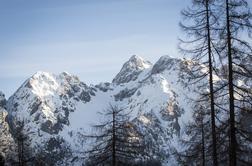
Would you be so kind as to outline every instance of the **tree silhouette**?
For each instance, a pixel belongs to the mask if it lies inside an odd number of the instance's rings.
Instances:
[[[146,155],[144,151],[144,147],[143,136],[137,130],[134,124],[129,121],[129,113],[125,113],[125,111],[119,107],[110,105],[108,109],[103,114],[106,119],[103,123],[93,126],[96,132],[95,134],[87,137],[95,139],[95,144],[91,150],[87,151],[88,157],[87,165],[110,165],[114,166],[125,165],[133,165],[136,161],[144,159]]]
[[[216,43],[215,38],[217,33],[216,28],[218,21],[214,11],[215,4],[215,0],[192,0],[192,7],[186,9],[181,12],[183,17],[185,18],[185,23],[180,23],[180,27],[189,35],[190,40],[180,40],[181,42],[180,49],[184,54],[192,56],[192,63],[190,71],[190,77],[191,83],[198,83],[205,79],[209,79],[208,84],[207,85],[205,81],[202,85],[203,87],[208,86],[209,88],[209,92],[203,91],[205,92],[200,91],[201,98],[200,101],[204,102],[209,101],[210,110],[211,116],[211,125],[212,145],[212,149],[213,165],[218,165],[216,135],[216,125],[215,118],[216,114],[215,105],[215,93],[217,93],[214,89],[214,82],[213,77],[215,68],[213,64],[214,54],[214,44]],[[206,70],[205,73],[201,71]]]

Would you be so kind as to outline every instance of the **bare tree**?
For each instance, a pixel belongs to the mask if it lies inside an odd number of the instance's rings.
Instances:
[[[204,118],[205,116],[203,112],[207,112],[201,107],[201,109],[199,109],[195,112],[193,117],[194,121],[189,123],[186,127],[186,135],[187,139],[183,139],[180,141],[185,148],[183,151],[178,151],[180,152],[176,153],[176,157],[178,158],[178,162],[182,165],[187,165],[185,164],[194,165],[200,165],[205,166],[209,161],[208,162],[205,155],[207,146],[206,143],[206,135],[205,133],[207,129],[206,125],[210,126],[209,125],[209,120],[208,122],[204,122]]]
[[[95,139],[95,144],[92,149],[88,151],[88,160],[87,164],[92,165],[110,165],[114,166],[125,165],[131,165],[135,162],[143,159],[145,154],[143,154],[144,143],[142,141],[142,135],[138,132],[133,123],[130,122],[128,113],[125,113],[123,109],[110,105],[108,109],[104,113],[104,117],[108,119],[101,124],[93,126],[97,132],[93,135],[87,137]]]
[[[190,73],[190,77],[191,83],[199,82],[203,80],[208,79],[208,85],[204,82],[202,86],[208,86],[209,88],[209,92],[200,93],[202,101],[209,101],[210,105],[211,121],[212,149],[213,165],[218,165],[216,135],[216,129],[215,118],[216,116],[214,96],[216,92],[214,89],[214,82],[213,78],[214,68],[213,62],[214,58],[214,46],[216,34],[216,27],[218,23],[218,20],[215,14],[215,0],[192,0],[192,7],[182,11],[182,14],[186,20],[188,20],[187,24],[183,23],[180,23],[182,30],[186,32],[190,39],[189,41],[181,40],[182,46],[180,48],[184,54],[188,55],[192,54],[192,61],[194,61]],[[206,69],[208,71],[201,72]]]
[[[228,87],[227,92],[229,99],[229,108],[225,110],[229,113],[229,129],[230,127],[229,135],[230,139],[229,152],[229,164],[233,166],[237,165],[237,161],[247,163],[242,158],[241,160],[242,155],[237,156],[239,151],[241,151],[240,146],[242,142],[238,143],[238,139],[247,137],[243,130],[238,128],[239,124],[239,117],[243,114],[240,112],[246,109],[251,109],[252,103],[252,94],[251,87],[252,69],[251,65],[252,59],[252,48],[249,42],[246,41],[246,38],[250,37],[252,25],[251,22],[252,15],[248,6],[246,0],[226,0],[224,1],[220,1],[220,10],[223,11],[223,21],[222,27],[219,28],[220,32],[220,41],[218,47],[220,58],[223,63],[227,69],[227,77]],[[247,30],[248,37],[246,35],[245,30]],[[249,141],[248,139],[245,140]]]
[[[36,149],[38,149],[35,156],[34,164],[39,166],[52,165],[67,165],[67,163],[69,163],[68,159],[72,158],[72,152],[70,146],[62,137],[58,136],[56,137],[52,137],[43,145],[38,145],[37,144]]]
[[[16,142],[17,146],[17,152],[18,158],[17,156],[18,161],[14,162],[16,163],[20,166],[26,166],[27,164],[32,162],[34,158],[33,159],[32,150],[30,147],[29,138],[24,132],[24,121],[19,121],[17,124],[17,126],[14,132],[14,138]]]

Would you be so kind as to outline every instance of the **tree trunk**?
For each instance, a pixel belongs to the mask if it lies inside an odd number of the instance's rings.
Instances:
[[[116,154],[115,149],[115,145],[116,147],[115,140],[116,142],[115,137],[115,110],[113,110],[113,115],[112,113],[113,117],[113,123],[112,121],[113,125],[113,130],[112,128],[113,132],[112,135],[113,133],[112,140],[112,166],[116,166],[116,156],[115,152]]]
[[[205,146],[204,133],[204,129],[203,116],[201,122],[201,127],[202,141],[202,166],[205,166]]]
[[[210,99],[211,115],[211,119],[212,135],[212,139],[213,147],[212,151],[213,155],[213,165],[216,166],[218,165],[217,151],[216,140],[215,120],[214,100],[213,80],[213,75],[212,58],[211,41],[210,27],[209,18],[209,2],[210,1],[206,0],[206,6],[207,24],[207,36],[208,48],[208,52],[209,70],[209,77],[210,95]]]
[[[228,65],[229,73],[228,77],[229,91],[229,100],[230,106],[229,104],[230,114],[230,159],[229,157],[230,162],[229,165],[232,166],[236,166],[236,146],[235,121],[234,102],[234,95],[233,76],[233,70],[232,66],[233,62],[232,63],[231,39],[230,23],[229,8],[229,0],[226,0],[226,12],[227,30],[227,35],[228,53]]]

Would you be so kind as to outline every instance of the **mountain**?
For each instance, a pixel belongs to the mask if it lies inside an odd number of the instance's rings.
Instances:
[[[40,153],[42,148],[46,152],[54,151],[58,151],[58,155],[64,158],[63,162],[71,163],[71,165],[80,165],[84,151],[90,148],[90,143],[83,137],[91,132],[91,126],[96,124],[104,118],[98,113],[105,110],[110,104],[119,106],[129,112],[132,120],[144,134],[148,130],[148,134],[145,139],[155,140],[157,150],[165,156],[163,163],[169,161],[169,165],[177,165],[169,153],[173,149],[178,147],[178,136],[183,133],[184,126],[191,118],[191,114],[192,106],[190,100],[197,97],[193,86],[186,86],[185,71],[190,70],[190,61],[174,58],[167,56],[163,56],[153,65],[149,62],[138,56],[134,55],[125,63],[120,71],[115,77],[111,83],[107,82],[96,85],[88,85],[78,79],[78,77],[65,72],[58,75],[41,71],[36,73],[25,81],[21,86],[7,101],[8,119],[9,124],[14,132],[20,121],[24,122],[24,131],[29,137],[30,145],[37,151],[34,153]],[[67,154],[62,154],[60,150],[64,146],[69,150]]]

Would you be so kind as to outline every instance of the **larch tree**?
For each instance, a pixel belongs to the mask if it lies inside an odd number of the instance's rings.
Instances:
[[[218,49],[219,55],[223,65],[227,72],[226,71],[227,76],[226,76],[228,85],[227,90],[229,105],[226,109],[229,115],[229,135],[230,143],[228,148],[229,150],[229,165],[233,166],[240,164],[250,165],[252,161],[248,157],[244,157],[252,154],[251,148],[249,148],[249,144],[251,144],[251,131],[246,130],[242,124],[241,119],[244,118],[244,114],[248,115],[251,114],[252,104],[252,93],[251,89],[252,75],[252,69],[251,65],[252,61],[252,48],[248,40],[251,36],[252,25],[251,23],[252,15],[249,8],[248,4],[246,0],[227,0],[223,1],[220,1],[220,5],[219,10],[222,11],[221,17],[222,21],[222,25],[219,29],[219,40]]]
[[[209,86],[209,92],[203,91],[199,92],[202,102],[209,101],[211,125],[212,149],[212,155],[213,165],[218,165],[217,149],[216,128],[215,119],[216,115],[215,106],[215,96],[216,91],[214,89],[214,73],[215,67],[213,62],[214,58],[215,50],[213,45],[216,43],[216,33],[217,35],[216,27],[218,24],[218,18],[215,14],[215,0],[192,0],[192,7],[186,9],[182,11],[182,15],[185,19],[184,23],[179,23],[182,30],[186,32],[190,40],[181,40],[181,44],[180,49],[185,55],[190,55],[192,58],[192,62],[193,64],[190,73],[190,79],[192,84],[196,83],[203,82],[202,87]],[[209,83],[204,82],[207,78]]]
[[[208,152],[207,148],[209,145],[209,140],[206,133],[208,133],[208,137],[210,134],[209,129],[210,123],[209,119],[208,121],[205,114],[209,113],[205,107],[199,106],[196,111],[194,111],[193,117],[193,121],[189,123],[186,127],[186,134],[183,136],[186,137],[181,140],[182,146],[185,148],[177,153],[176,154],[177,160],[179,164],[184,165],[199,165],[203,166],[211,164],[212,160],[213,159],[209,157],[205,154]]]
[[[24,132],[24,121],[19,121],[17,124],[16,129],[15,129],[13,134],[17,145],[17,159],[18,161],[13,162],[19,165],[17,166],[23,166],[28,165],[28,164],[33,162],[34,158],[32,154],[32,149],[30,148],[29,137]]]
[[[86,165],[110,165],[114,166],[127,165],[134,165],[135,162],[138,162],[146,158],[146,155],[144,151],[144,147],[143,137],[140,133],[136,128],[133,123],[130,122],[129,117],[129,113],[125,113],[124,109],[118,108],[120,107],[110,105],[108,109],[103,113],[105,119],[107,119],[103,123],[93,126],[96,132],[92,135],[86,136],[95,140],[94,146],[87,152],[88,157]]]

